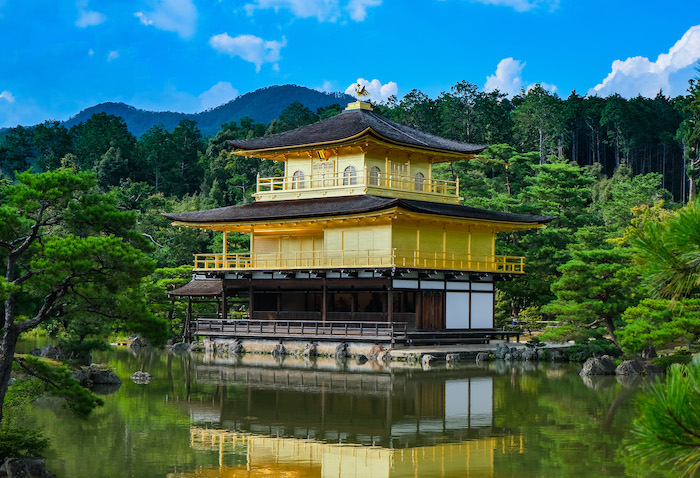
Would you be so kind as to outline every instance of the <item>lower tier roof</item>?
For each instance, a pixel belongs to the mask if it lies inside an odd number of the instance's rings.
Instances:
[[[543,224],[555,219],[549,216],[529,215],[494,211],[453,204],[446,204],[424,201],[381,197],[368,195],[276,201],[264,201],[207,210],[179,213],[167,213],[162,215],[168,219],[184,223],[223,223],[268,220],[277,220],[349,215],[378,212],[397,207],[411,212],[459,218],[512,223]]]

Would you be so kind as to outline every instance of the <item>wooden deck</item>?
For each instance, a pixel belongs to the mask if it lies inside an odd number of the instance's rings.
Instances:
[[[325,341],[376,342],[396,344],[417,345],[485,344],[494,339],[508,339],[515,336],[519,342],[520,332],[489,330],[469,330],[461,329],[449,330],[419,331],[402,322],[352,321],[287,320],[230,319],[226,320],[215,318],[198,318],[191,323],[192,335],[199,337],[224,338]]]

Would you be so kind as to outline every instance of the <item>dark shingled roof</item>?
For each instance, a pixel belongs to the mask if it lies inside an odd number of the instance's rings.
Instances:
[[[202,211],[164,214],[167,219],[184,222],[203,223],[235,222],[305,218],[357,214],[375,212],[397,207],[414,212],[469,219],[486,220],[519,223],[541,224],[551,221],[553,217],[528,215],[493,211],[452,204],[445,204],[415,200],[388,198],[369,195],[360,195],[329,198],[321,198],[275,201],[263,201]]]
[[[304,146],[339,142],[358,135],[370,129],[369,134],[394,143],[432,150],[463,154],[475,154],[484,150],[488,146],[460,142],[428,134],[387,119],[370,110],[358,109],[345,111],[340,114],[309,125],[265,137],[243,140],[229,140],[228,143],[241,150],[252,150],[286,148],[292,148]]]
[[[179,288],[168,292],[168,296],[188,296],[195,297],[214,296],[221,295],[223,290],[222,280],[201,279],[203,280],[193,280]]]

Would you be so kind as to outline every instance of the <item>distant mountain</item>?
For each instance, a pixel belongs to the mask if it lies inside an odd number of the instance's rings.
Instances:
[[[122,117],[132,133],[138,137],[154,125],[160,124],[170,131],[184,118],[196,121],[199,128],[205,136],[214,136],[220,129],[221,125],[247,116],[261,123],[268,123],[279,116],[282,111],[291,103],[298,101],[314,112],[319,108],[337,104],[343,105],[356,99],[351,96],[341,93],[325,93],[301,86],[294,85],[269,86],[244,94],[225,104],[202,112],[191,114],[172,112],[157,112],[142,110],[123,103],[106,102],[87,108],[65,122],[65,126],[69,128],[86,120],[96,113],[102,112]]]

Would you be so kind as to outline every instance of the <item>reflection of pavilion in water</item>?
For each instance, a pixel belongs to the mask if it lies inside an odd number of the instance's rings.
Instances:
[[[194,382],[199,385],[217,387],[212,401],[188,401],[192,422],[191,445],[194,449],[218,453],[220,468],[173,474],[169,477],[230,478],[242,476],[315,477],[414,477],[494,476],[494,458],[497,454],[522,450],[522,439],[494,426],[494,378],[481,368],[424,371],[419,369],[372,369],[369,364],[361,366],[349,365],[350,370],[337,370],[334,361],[321,359],[310,363],[300,359],[287,359],[282,368],[273,359],[257,356],[245,356],[234,366],[197,363],[192,371]]]
[[[202,478],[232,478],[242,476],[309,477],[333,478],[360,477],[366,478],[415,477],[446,477],[469,476],[494,477],[494,456],[502,450],[522,447],[521,437],[488,437],[454,443],[448,443],[400,449],[381,447],[326,443],[305,439],[277,437],[198,427],[191,427],[191,443],[193,448],[206,451],[215,451],[219,453],[220,467],[216,469],[202,469],[187,473],[171,474],[169,478],[197,477]],[[231,465],[227,455],[245,456],[244,463]]]
[[[209,424],[238,433],[250,433],[266,436],[309,439],[330,443],[344,443],[404,448],[468,440],[503,434],[494,428],[493,378],[480,369],[449,371],[396,370],[382,373],[359,367],[352,371],[324,370],[322,362],[317,369],[247,366],[245,362],[239,366],[225,367],[197,364],[194,371],[195,382],[205,385],[217,385],[217,396],[209,403],[188,402],[193,423]]]

